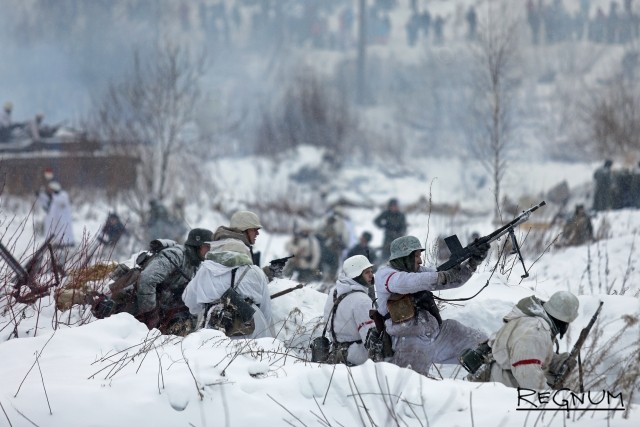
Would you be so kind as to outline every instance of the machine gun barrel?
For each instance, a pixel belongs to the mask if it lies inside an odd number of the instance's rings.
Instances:
[[[477,252],[480,246],[491,243],[507,233],[511,233],[514,241],[513,229],[519,225],[527,221],[532,213],[546,204],[545,200],[538,204],[524,211],[510,222],[499,228],[488,235],[478,238],[463,248],[456,234],[444,239],[447,246],[451,254],[450,259],[437,267],[437,271],[446,271],[460,264],[468,259]],[[519,248],[516,247],[515,249],[519,252]]]

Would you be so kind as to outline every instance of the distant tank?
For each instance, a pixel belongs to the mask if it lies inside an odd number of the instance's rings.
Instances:
[[[52,170],[57,180],[66,188],[88,188],[103,189],[113,194],[120,189],[132,187],[136,183],[138,161],[136,157],[111,152],[107,145],[95,140],[88,139],[84,133],[60,126],[44,127],[37,141],[26,133],[26,125],[14,127],[10,134],[0,139],[0,193],[17,195],[32,194],[42,185],[42,170]]]

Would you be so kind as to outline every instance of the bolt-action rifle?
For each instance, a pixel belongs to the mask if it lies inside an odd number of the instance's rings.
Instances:
[[[508,233],[511,239],[513,249],[518,255],[524,269],[525,274],[520,277],[524,278],[528,277],[528,273],[526,269],[514,231],[514,228],[528,220],[532,212],[545,205],[546,201],[543,201],[529,209],[524,211],[518,216],[508,223],[488,235],[476,239],[464,248],[455,234],[444,239],[444,240],[451,254],[450,259],[437,267],[437,271],[446,271],[460,264],[479,252],[478,247],[489,244],[504,235]]]
[[[48,293],[50,289],[56,285],[56,283],[51,284],[39,285],[35,282],[34,277],[40,261],[46,250],[50,250],[51,254],[53,255],[50,243],[54,236],[49,236],[41,246],[37,249],[32,257],[23,268],[20,263],[4,245],[0,242],[0,256],[15,274],[12,296],[20,303],[30,304]],[[29,291],[21,295],[21,289],[26,286]],[[55,269],[55,263],[52,258],[52,263]]]
[[[582,346],[583,346],[590,331],[594,325],[603,305],[603,301],[600,301],[599,306],[587,325],[582,329],[578,338],[567,358],[563,362],[557,371],[555,379],[551,387],[555,390],[561,389],[570,373],[570,367],[572,363],[578,356]]]

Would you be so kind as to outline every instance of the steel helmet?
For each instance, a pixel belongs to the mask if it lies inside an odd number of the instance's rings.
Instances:
[[[233,214],[230,220],[230,228],[237,229],[241,231],[245,231],[249,229],[258,229],[262,228],[258,217],[255,213],[248,211],[238,211]]]
[[[548,314],[553,317],[564,322],[569,323],[576,319],[578,314],[579,301],[575,295],[567,291],[558,291],[552,295],[548,301],[543,304],[543,307]]]
[[[346,276],[350,278],[355,278],[361,275],[364,270],[373,266],[365,255],[356,255],[346,259],[343,263],[343,270]]]
[[[417,250],[424,251],[425,249],[421,247],[420,241],[416,237],[412,236],[404,236],[396,239],[391,242],[390,249],[390,256],[389,260],[392,260],[404,257],[412,253]]]
[[[185,243],[187,246],[199,247],[205,244],[209,244],[209,242],[213,240],[213,232],[207,229],[199,228],[195,228],[191,230],[190,229],[187,239]]]

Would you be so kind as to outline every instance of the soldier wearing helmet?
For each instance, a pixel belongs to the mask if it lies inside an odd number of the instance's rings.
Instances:
[[[238,239],[226,239],[224,243],[217,246],[209,253],[196,274],[186,287],[182,295],[182,299],[192,314],[198,318],[197,328],[218,329],[230,337],[258,338],[276,336],[271,323],[272,316],[271,303],[267,278],[261,269],[253,263],[247,246]],[[233,294],[241,300],[233,302],[226,297]]]
[[[500,382],[513,388],[544,389],[549,388],[548,383],[553,383],[555,374],[567,357],[568,353],[557,354],[553,351],[558,335],[561,339],[568,329],[568,325],[578,317],[579,300],[575,295],[567,291],[557,291],[546,302],[533,296],[522,299],[516,305],[503,319],[504,324],[489,341],[494,361],[490,366],[490,381]]]
[[[442,320],[431,291],[438,291],[460,287],[468,281],[477,267],[487,255],[489,248],[488,244],[482,248],[471,258],[460,265],[449,270],[441,272],[422,266],[422,253],[424,249],[417,238],[413,236],[403,236],[392,241],[390,247],[390,261],[375,273],[375,285],[379,314],[385,318],[386,332],[393,337],[394,354],[393,363],[403,367],[409,366],[419,373],[427,375],[432,363],[458,363],[458,358],[466,348],[473,347],[488,338],[483,332],[466,326],[453,319]]]
[[[252,257],[254,264],[259,265],[259,253],[254,253],[253,248],[260,230],[262,226],[257,215],[250,211],[236,211],[231,217],[229,226],[219,226],[215,232],[213,237],[213,241],[222,243],[227,239],[234,239],[242,241],[248,248]]]
[[[344,363],[352,366],[364,363],[369,358],[369,351],[372,346],[375,329],[374,323],[369,316],[369,311],[372,307],[372,300],[369,295],[368,290],[374,283],[373,266],[365,256],[357,255],[346,259],[343,263],[335,288],[329,293],[324,310],[324,318],[332,345],[333,362],[338,363]]]
[[[183,335],[191,331],[192,323],[188,309],[183,302],[181,296],[186,286],[195,274],[209,250],[213,234],[209,229],[195,228],[190,230],[184,245],[175,245],[163,249],[149,261],[141,272],[136,294],[136,318],[151,328],[159,328],[162,332]]]

